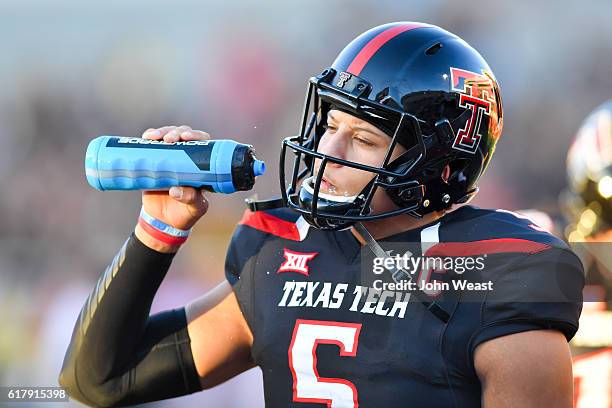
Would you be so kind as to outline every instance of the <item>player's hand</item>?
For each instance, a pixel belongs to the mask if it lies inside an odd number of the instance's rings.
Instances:
[[[189,229],[205,214],[208,208],[208,203],[203,190],[187,187],[173,187],[168,191],[144,191],[142,197],[142,203],[146,212],[152,216],[176,228],[183,229]],[[192,129],[188,126],[167,126],[155,129],[149,129],[143,133],[142,138],[156,140],[163,140],[169,143],[180,141],[199,140],[210,140],[210,135],[205,132]],[[149,237],[143,237],[143,231],[137,227],[136,234],[144,243],[157,250],[167,251],[160,243],[154,245],[144,241]]]

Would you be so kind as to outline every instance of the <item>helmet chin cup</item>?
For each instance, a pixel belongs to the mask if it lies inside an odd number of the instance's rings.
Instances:
[[[364,197],[363,193],[354,196],[336,195],[325,193],[319,191],[317,195],[315,204],[315,176],[303,179],[298,195],[298,206],[309,213],[303,213],[304,219],[311,225],[324,230],[336,230],[348,228],[355,223],[332,217],[336,215],[340,217],[349,214],[359,214],[364,203]],[[369,214],[369,207],[367,212]]]

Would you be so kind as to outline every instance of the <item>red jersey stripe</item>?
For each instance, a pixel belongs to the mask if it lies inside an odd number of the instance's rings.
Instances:
[[[534,254],[551,248],[551,246],[546,244],[524,239],[512,238],[501,238],[467,242],[450,242],[437,244],[428,250],[425,255],[428,256],[471,256],[488,254],[507,253],[525,253]]]
[[[292,222],[284,220],[261,211],[254,212],[247,209],[244,213],[242,218],[239,223],[240,224],[247,225],[258,230],[283,238],[296,241],[300,241],[300,235],[297,226]]]

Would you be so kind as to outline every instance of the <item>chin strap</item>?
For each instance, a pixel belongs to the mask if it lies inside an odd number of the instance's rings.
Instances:
[[[440,320],[445,323],[448,323],[450,317],[449,313],[432,300],[422,291],[417,289],[418,290],[411,291],[411,295],[415,296],[424,306]],[[353,226],[365,240],[367,245],[376,257],[383,259],[391,258],[389,256],[378,242],[372,236],[362,223],[357,223]],[[412,276],[409,272],[392,266],[392,267],[388,269],[395,283],[400,283],[401,280],[407,281],[413,281]]]
[[[264,200],[257,200],[253,197],[245,199],[245,203],[249,210],[253,212],[274,209],[278,208],[285,207],[285,204],[282,198],[275,198]]]

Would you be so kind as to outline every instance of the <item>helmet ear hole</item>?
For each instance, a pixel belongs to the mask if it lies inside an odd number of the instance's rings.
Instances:
[[[451,173],[450,167],[451,166],[447,165],[443,168],[441,176],[442,180],[444,183],[448,183]]]

